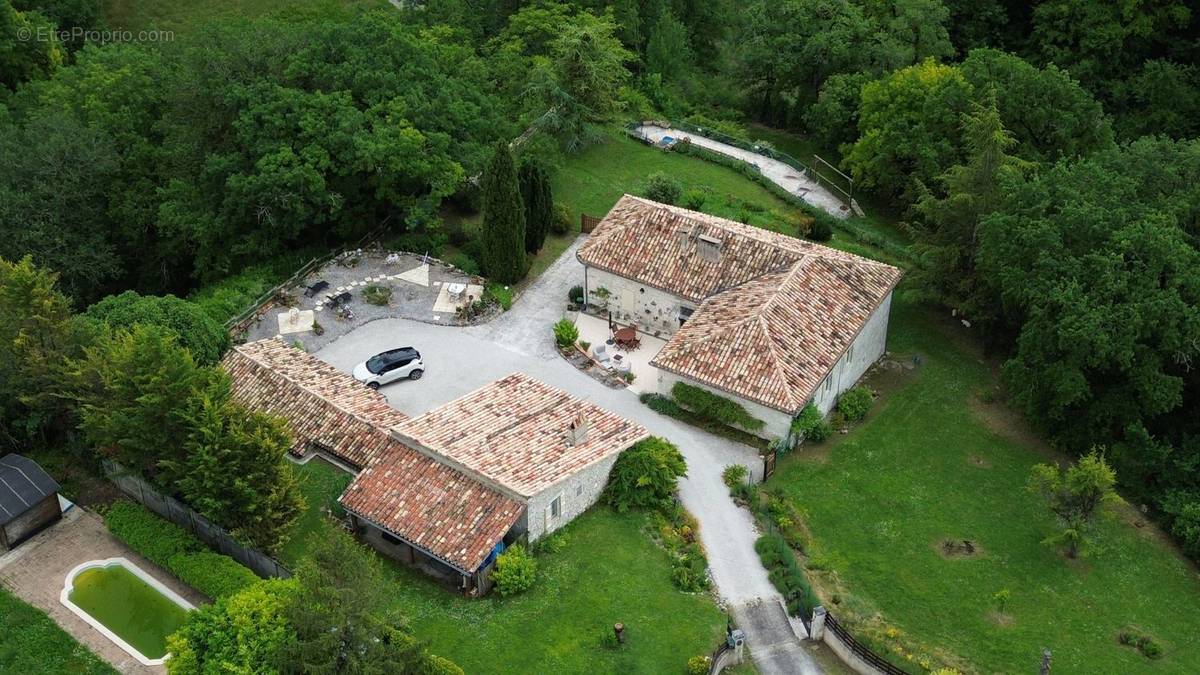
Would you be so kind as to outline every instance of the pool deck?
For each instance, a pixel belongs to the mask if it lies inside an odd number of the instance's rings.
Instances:
[[[134,552],[109,534],[100,517],[76,506],[67,513],[62,521],[42,532],[12,551],[0,556],[0,582],[23,600],[44,611],[69,633],[122,673],[141,675],[166,673],[163,666],[146,666],[74,614],[59,601],[67,574],[79,564],[93,560],[120,557],[128,559],[188,601],[197,606],[208,602],[207,598],[179,582],[166,571]]]

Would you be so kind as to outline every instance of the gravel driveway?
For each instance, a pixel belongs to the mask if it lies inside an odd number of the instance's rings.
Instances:
[[[724,467],[737,462],[746,465],[754,476],[761,476],[762,464],[755,450],[650,411],[630,391],[610,389],[574,368],[558,354],[553,343],[551,325],[564,315],[568,288],[582,281],[582,267],[574,255],[582,239],[576,241],[514,304],[511,310],[488,324],[463,328],[428,324],[402,319],[383,319],[368,323],[317,352],[317,356],[346,372],[370,355],[399,346],[412,346],[420,350],[426,365],[425,377],[416,382],[403,381],[381,388],[393,407],[409,415],[421,414],[512,372],[521,371],[644,425],[651,433],[666,438],[678,446],[688,462],[688,476],[680,482],[680,496],[686,508],[696,516],[719,595],[734,607],[762,599],[775,602],[780,596],[769,581],[753,547],[757,532],[750,513],[734,504],[720,476]],[[781,670],[759,663],[760,673],[821,672],[803,650],[797,650],[801,659],[793,670]],[[754,649],[767,647],[759,638]],[[781,629],[773,634],[789,640]]]

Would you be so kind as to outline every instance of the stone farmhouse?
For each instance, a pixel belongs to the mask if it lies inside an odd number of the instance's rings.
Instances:
[[[286,419],[296,442],[289,452],[301,462],[320,455],[356,475],[340,499],[358,536],[381,552],[449,581],[466,594],[482,595],[491,588],[490,576],[496,555],[518,539],[535,540],[569,522],[597,501],[620,452],[650,435],[643,427],[517,372],[413,419],[390,407],[383,396],[326,363],[275,338],[234,347],[222,361],[232,380],[234,396],[245,404]]]
[[[650,365],[657,369],[657,390],[667,396],[676,382],[686,382],[738,402],[766,425],[756,433],[766,438],[787,437],[793,418],[810,402],[827,415],[840,394],[855,384],[884,353],[893,290],[902,275],[898,268],[811,242],[697,212],[626,195],[603,218],[576,254],[584,267],[585,296],[592,310],[610,314],[613,320],[668,339]]]

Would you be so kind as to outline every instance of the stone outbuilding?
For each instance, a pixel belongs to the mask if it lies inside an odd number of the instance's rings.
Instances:
[[[357,535],[382,553],[448,581],[468,595],[482,595],[490,589],[495,558],[508,545],[522,538],[532,541],[570,521],[597,501],[619,452],[650,435],[644,428],[522,374],[513,374],[412,420],[389,406],[383,395],[308,353],[272,338],[234,347],[222,361],[231,378],[234,396],[245,405],[285,418],[294,437],[291,454],[303,462],[317,454],[356,475],[339,499]]]
[[[625,194],[597,226],[577,254],[584,267],[585,292],[589,305],[639,329],[668,339],[650,364],[657,369],[657,391],[666,396],[681,381],[733,400],[766,424],[756,433],[766,438],[787,437],[793,418],[810,402],[827,415],[842,392],[854,385],[885,350],[892,293],[902,274],[896,267],[794,237]]]

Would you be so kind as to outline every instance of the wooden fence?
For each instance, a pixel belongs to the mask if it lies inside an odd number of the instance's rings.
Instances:
[[[581,232],[585,234],[589,234],[594,231],[597,225],[601,222],[602,218],[597,217],[581,213],[580,217],[581,227]]]
[[[347,247],[335,247],[325,254],[311,259],[289,278],[260,295],[242,312],[225,322],[224,326],[227,332],[236,337],[280,291],[297,285],[310,273],[332,260],[343,251],[361,248],[378,238],[383,233],[390,218],[390,215],[374,229],[366,234],[355,243]]]
[[[831,613],[826,613],[824,628],[831,631],[852,653],[877,671],[886,675],[910,675],[908,672],[894,665],[878,655],[868,647],[858,642],[848,630],[839,623]]]
[[[263,552],[245,546],[236,541],[225,529],[213,523],[182,502],[161,493],[138,476],[127,471],[118,463],[107,460],[103,462],[106,475],[123,493],[142,504],[148,509],[192,534],[216,551],[234,559],[262,578],[288,578],[292,576],[292,572]]]

